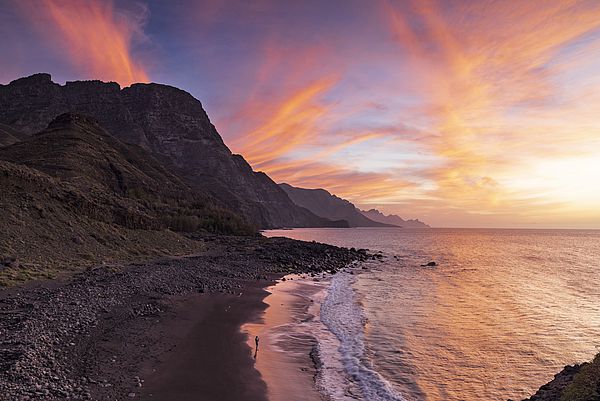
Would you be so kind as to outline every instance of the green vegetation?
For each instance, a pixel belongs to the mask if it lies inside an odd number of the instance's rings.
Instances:
[[[214,207],[208,207],[201,209],[188,209],[186,208],[177,210],[174,214],[164,216],[162,219],[164,226],[172,231],[190,233],[198,231],[206,231],[216,233],[234,235],[251,235],[256,233],[256,229],[247,223],[237,215],[227,210]]]
[[[592,362],[589,363],[582,367],[580,371],[576,374],[572,381],[564,390],[560,400],[563,401],[585,401],[600,400],[600,395],[598,391],[600,387],[600,354],[597,354]]]

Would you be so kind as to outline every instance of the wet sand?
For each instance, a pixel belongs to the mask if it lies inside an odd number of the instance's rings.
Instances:
[[[158,401],[234,400],[239,401],[322,401],[315,385],[316,370],[312,356],[316,342],[310,334],[298,329],[297,324],[313,318],[315,304],[310,301],[316,293],[326,288],[326,283],[314,283],[297,279],[280,281],[263,290],[264,283],[246,287],[242,296],[220,295],[180,299],[174,307],[172,317],[161,321],[160,327],[167,332],[174,346],[163,358],[145,363],[142,370],[145,383],[138,399]],[[255,347],[255,335],[260,337],[258,353]]]
[[[244,336],[239,329],[240,325],[249,320],[256,320],[266,306],[261,300],[268,294],[259,284],[245,288],[243,296],[225,295],[217,295],[184,300],[171,318],[160,324],[169,328],[169,336],[177,338],[175,349],[170,352],[167,357],[144,366],[146,384],[139,398],[145,400],[176,401],[216,400],[267,401],[266,386],[259,374],[253,367],[254,361]]]
[[[266,289],[271,293],[263,300],[268,306],[258,322],[248,323],[242,326],[242,331],[248,333],[247,341],[248,347],[255,347],[255,335],[260,338],[255,367],[260,373],[267,386],[267,393],[270,400],[283,401],[319,401],[323,399],[315,385],[316,370],[314,358],[316,358],[316,339],[310,334],[312,320],[318,313],[319,304],[314,302],[318,293],[325,290],[328,285],[324,282],[314,282],[310,279],[300,279],[297,275],[293,281],[288,279]]]

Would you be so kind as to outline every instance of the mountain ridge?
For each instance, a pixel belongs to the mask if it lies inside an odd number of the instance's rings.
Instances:
[[[188,238],[187,232],[253,235],[256,231],[238,216],[228,210],[218,207],[212,199],[195,192],[166,170],[140,147],[125,144],[112,137],[96,122],[87,117],[69,114],[63,114],[53,120],[47,129],[11,145],[0,147],[0,230],[0,260],[12,260],[10,270],[0,263],[0,286],[33,278],[52,276],[56,272],[114,262],[122,262],[197,252],[204,248],[202,242]]]
[[[15,131],[29,136],[43,130],[55,117],[64,113],[77,113],[95,118],[110,133],[122,141],[140,146],[151,154],[172,173],[181,178],[195,190],[202,191],[221,202],[223,206],[235,211],[261,228],[323,226],[347,226],[346,222],[332,222],[319,217],[307,210],[295,205],[289,198],[266,174],[254,171],[242,156],[233,154],[225,144],[203,108],[201,102],[185,91],[168,85],[137,83],[123,89],[115,82],[89,81],[70,81],[62,85],[53,82],[50,74],[42,73],[17,79],[6,85],[0,85],[0,123]],[[1,134],[8,141],[15,141],[9,135]]]
[[[374,221],[365,216],[350,202],[331,193],[324,189],[308,189],[295,187],[286,183],[278,184],[296,205],[306,208],[318,216],[334,220],[342,219],[348,221],[350,227],[394,227],[394,225]]]
[[[401,227],[408,228],[430,228],[430,226],[424,223],[417,219],[404,220],[400,216],[392,214],[390,215],[386,215],[376,209],[371,209],[367,211],[361,210],[360,211],[363,215],[372,220],[384,223],[393,224]]]

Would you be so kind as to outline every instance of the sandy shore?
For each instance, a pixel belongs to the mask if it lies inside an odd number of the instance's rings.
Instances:
[[[266,401],[266,387],[258,372],[253,367],[254,361],[250,355],[250,348],[246,345],[245,336],[238,330],[244,322],[257,319],[266,305],[261,301],[267,294],[259,285],[250,284],[244,290],[243,296],[219,295],[182,300],[173,316],[162,321],[161,325],[167,330],[169,335],[177,338],[174,349],[163,357],[155,361],[148,361],[141,367],[147,384],[140,393],[140,399],[154,400],[193,401],[200,400],[239,400]]]
[[[280,401],[318,401],[323,399],[315,386],[316,372],[317,344],[312,332],[319,311],[320,300],[326,293],[328,282],[322,279],[316,283],[310,276],[287,276],[285,281],[278,281],[276,285],[268,287],[269,294],[263,301],[269,306],[257,321],[242,325],[242,331],[248,334],[247,343],[255,360],[255,367],[267,385],[268,399]],[[260,337],[258,352],[254,349],[255,335]]]
[[[240,325],[257,319],[266,306],[262,300],[267,294],[263,289],[285,274],[336,271],[352,261],[366,259],[366,253],[319,244],[282,239],[213,237],[207,240],[207,251],[199,255],[124,266],[104,266],[64,279],[0,290],[0,399],[13,401],[37,399],[44,400],[114,400],[137,399],[160,400],[266,400],[267,386],[257,371],[245,336],[239,331]]]

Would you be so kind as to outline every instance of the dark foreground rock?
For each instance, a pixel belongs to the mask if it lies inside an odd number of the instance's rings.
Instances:
[[[560,401],[564,390],[572,382],[574,377],[581,369],[586,364],[581,364],[579,365],[566,365],[562,371],[555,375],[554,379],[541,387],[533,396],[522,401]]]
[[[90,269],[67,279],[35,283],[0,291],[0,400],[28,400],[32,399],[55,400],[123,400],[136,395],[135,388],[143,384],[139,371],[140,360],[156,357],[156,352],[165,352],[165,343],[153,343],[161,334],[152,332],[152,323],[171,311],[172,299],[199,294],[222,293],[242,295],[245,288],[262,280],[266,286],[273,278],[289,273],[334,272],[357,260],[365,260],[368,256],[364,250],[356,251],[321,244],[296,241],[280,238],[269,239],[263,238],[213,236],[199,239],[206,242],[206,251],[197,255],[122,266],[106,266]],[[122,345],[118,350],[110,347],[116,342]]]

